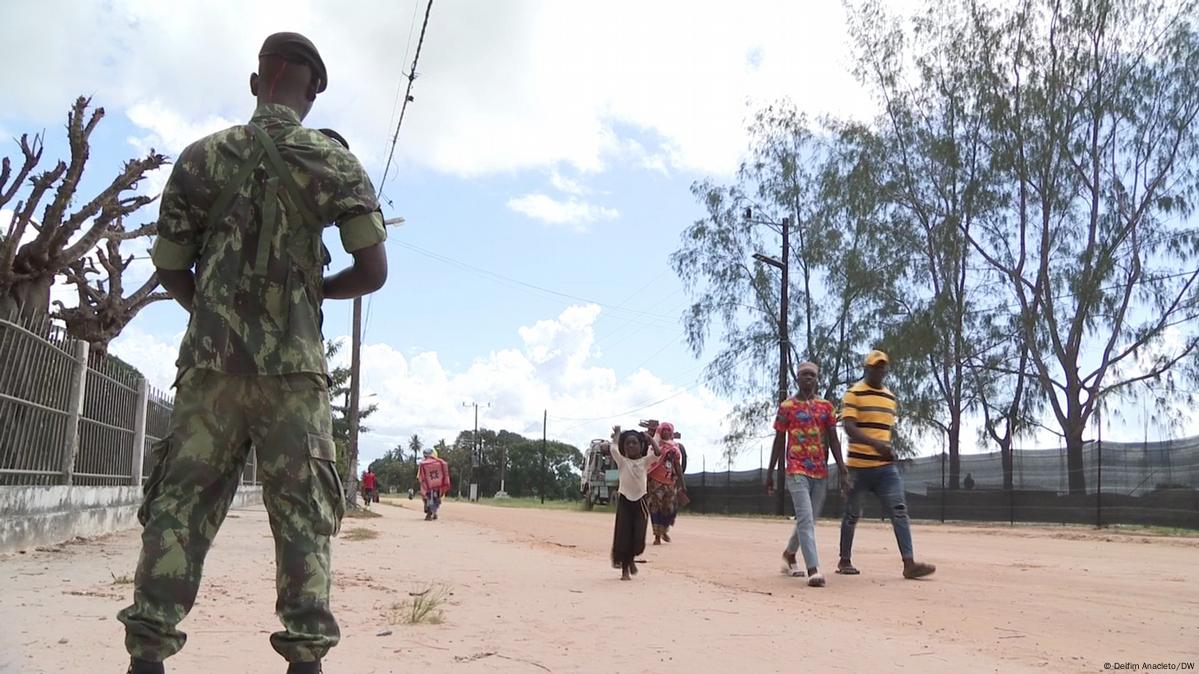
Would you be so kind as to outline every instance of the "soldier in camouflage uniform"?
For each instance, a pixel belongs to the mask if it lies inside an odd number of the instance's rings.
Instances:
[[[251,447],[255,447],[265,504],[275,542],[277,613],[285,629],[270,636],[271,645],[289,662],[289,674],[319,674],[321,657],[340,640],[339,628],[330,609],[330,538],[339,530],[345,499],[336,469],[330,405],[320,323],[321,300],[357,297],[380,288],[386,277],[385,232],[374,188],[357,159],[332,138],[300,124],[327,83],[326,69],[313,43],[295,33],[279,33],[266,38],[250,85],[258,104],[249,124],[226,129],[193,143],[179,156],[163,194],[152,257],[163,286],[191,315],[178,358],[177,394],[168,437],[153,449],[154,460],[139,518],[144,527],[133,604],[120,612],[133,674],[163,673],[162,661],[182,649],[187,636],[176,627],[194,605],[206,553],[227,512]],[[323,278],[322,228],[336,222],[343,246],[355,258],[352,268]]]

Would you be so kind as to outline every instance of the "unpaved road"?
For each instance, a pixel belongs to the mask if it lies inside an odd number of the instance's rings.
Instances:
[[[641,576],[623,583],[606,560],[613,520],[610,514],[446,504],[439,522],[425,522],[413,502],[376,506],[383,518],[347,521],[335,546],[335,606],[344,638],[325,662],[328,674],[403,672],[733,672],[1102,672],[1106,663],[1189,663],[1199,661],[1199,592],[1192,576],[1199,560],[1199,540],[1102,533],[1076,529],[949,526],[915,523],[917,556],[939,564],[938,573],[927,581],[902,581],[890,529],[876,522],[860,524],[855,560],[863,575],[854,578],[830,575],[828,587],[816,590],[778,574],[777,560],[790,526],[780,521],[682,516],[672,544],[648,548]],[[84,674],[124,672],[123,630],[113,615],[130,600],[131,586],[119,581],[133,572],[138,546],[137,531],[0,558],[0,672]],[[173,673],[283,672],[286,667],[270,648],[266,636],[279,627],[273,615],[273,553],[263,509],[234,510],[212,549],[197,607],[182,626],[190,636],[185,650],[167,663]],[[394,606],[431,587],[446,592],[442,624],[409,625],[396,621]],[[836,522],[817,526],[821,552],[830,571],[837,545]],[[344,533],[368,529],[378,537],[359,541]]]

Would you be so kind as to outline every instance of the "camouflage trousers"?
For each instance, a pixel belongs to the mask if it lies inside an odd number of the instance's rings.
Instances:
[[[340,632],[330,608],[330,540],[339,528],[346,504],[336,469],[329,398],[324,375],[235,376],[207,370],[188,370],[180,376],[168,437],[154,447],[153,468],[138,515],[143,527],[142,548],[136,573],[133,604],[117,615],[126,628],[126,648],[134,658],[159,662],[181,650],[187,637],[177,626],[195,605],[204,559],[225,517],[239,483],[251,445],[255,448],[264,501],[275,543],[277,613],[285,629],[270,636],[272,647],[291,663],[318,660],[339,641]]]

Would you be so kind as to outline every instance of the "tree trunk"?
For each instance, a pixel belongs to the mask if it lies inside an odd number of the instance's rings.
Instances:
[[[1086,495],[1086,478],[1083,457],[1084,442],[1083,435],[1084,425],[1071,419],[1063,426],[1065,439],[1068,479],[1068,491],[1070,495]],[[1075,410],[1071,410],[1071,416],[1075,415]]]
[[[50,305],[50,290],[53,283],[53,277],[41,278],[18,282],[9,289],[9,299],[12,304],[6,303],[12,316],[26,316],[49,313]]]
[[[1003,476],[1003,487],[1006,491],[1014,488],[1013,469],[1013,459],[1012,442],[1010,438],[1000,442],[1000,447]]]

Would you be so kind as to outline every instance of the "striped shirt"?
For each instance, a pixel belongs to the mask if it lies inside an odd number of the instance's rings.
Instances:
[[[842,419],[855,421],[859,429],[869,438],[890,443],[896,416],[897,402],[895,395],[887,388],[872,388],[863,380],[852,386],[846,393],[843,400]],[[887,465],[891,462],[882,459],[874,447],[850,440],[846,465],[850,468],[869,468]]]

